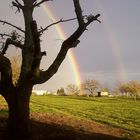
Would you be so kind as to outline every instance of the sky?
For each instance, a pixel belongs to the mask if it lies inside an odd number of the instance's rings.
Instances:
[[[96,14],[100,13],[101,15],[100,19],[102,23],[95,22],[90,25],[85,32],[80,38],[80,44],[76,48],[72,49],[72,51],[76,59],[75,60],[78,66],[79,70],[79,74],[82,81],[89,79],[93,79],[99,81],[103,86],[112,87],[118,83],[132,80],[136,80],[140,81],[140,40],[140,0],[80,0],[81,5],[84,15]],[[64,61],[59,70],[49,81],[44,84],[35,86],[35,89],[39,89],[56,90],[59,88],[64,87],[71,83],[76,84],[74,73],[68,56]],[[52,27],[43,34],[41,44],[42,50],[47,52],[47,57],[44,57],[42,61],[41,68],[45,70],[52,63],[56,56],[60,48],[63,41],[57,32],[55,28]],[[67,19],[75,17],[73,2],[72,0],[56,0],[45,3],[49,8],[57,20],[63,19]],[[0,19],[5,20],[23,28],[24,28],[24,23],[22,13],[15,14],[16,9],[13,9],[9,6],[11,5],[9,1],[2,0],[2,4],[0,6]],[[42,5],[40,8],[35,9],[34,14],[34,18],[37,22],[39,27],[44,27],[52,23],[52,21],[49,17]],[[67,37],[73,33],[77,27],[77,21],[71,21],[66,23],[61,23],[60,26],[63,31]],[[19,50],[12,47],[13,48],[8,50],[7,55],[10,56],[21,53]],[[0,32],[8,32],[12,29],[4,25],[3,27],[0,23]]]

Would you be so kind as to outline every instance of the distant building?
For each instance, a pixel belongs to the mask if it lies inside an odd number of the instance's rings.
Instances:
[[[105,96],[109,96],[109,93],[105,91],[106,92],[96,92],[98,93],[98,97]]]
[[[48,91],[46,90],[32,90],[32,94],[33,93],[36,95],[44,95],[48,93]]]
[[[57,93],[56,92],[52,92],[45,90],[32,90],[32,93],[35,95],[57,95]]]

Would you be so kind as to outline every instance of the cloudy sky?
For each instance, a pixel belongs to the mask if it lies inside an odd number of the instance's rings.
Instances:
[[[109,87],[121,81],[138,80],[140,81],[140,21],[140,0],[80,0],[84,15],[95,14],[101,13],[100,21],[101,19],[101,24],[97,22],[94,23],[89,26],[88,29],[80,39],[81,42],[76,48],[72,49],[74,56],[75,54],[76,59],[79,69],[79,73],[83,81],[87,79],[93,79],[98,80],[101,84]],[[73,70],[71,66],[69,58],[66,58],[63,64],[60,68],[58,73],[50,80],[47,83],[34,87],[38,89],[43,89],[56,90],[57,88],[64,87],[71,83],[75,83],[75,78]],[[43,58],[42,65],[42,69],[46,69],[52,62],[59,50],[63,40],[59,36],[54,28],[50,28],[42,37],[42,50],[47,50],[47,57]],[[66,19],[75,17],[74,9],[72,0],[55,0],[52,2],[47,2],[47,5],[57,20],[62,19],[60,18]],[[18,26],[24,27],[24,22],[21,14],[15,14],[16,9],[11,9],[9,1],[1,0],[3,1],[0,6],[0,19],[9,21]],[[40,7],[34,11],[34,17],[37,21],[39,26],[45,27],[45,26],[50,24],[52,21],[48,16],[44,8]],[[67,37],[76,29],[77,25],[77,21],[72,21],[60,25]],[[8,50],[8,55],[12,56],[19,52],[17,49],[13,48]],[[9,27],[0,25],[0,32],[11,32]]]

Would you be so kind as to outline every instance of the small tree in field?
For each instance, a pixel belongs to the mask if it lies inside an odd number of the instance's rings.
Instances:
[[[131,81],[128,83],[128,87],[129,91],[131,94],[132,97],[133,95],[135,101],[140,94],[140,83],[137,81],[133,81],[135,80]]]
[[[96,90],[97,91],[100,87],[100,85],[98,81],[94,80],[87,80],[81,85],[82,89],[89,91],[90,95],[92,95],[93,96]]]
[[[77,86],[73,84],[69,84],[66,88],[68,95],[79,95],[80,91],[78,87]]]
[[[5,39],[3,44],[1,48],[0,57],[0,70],[1,74],[0,87],[0,93],[5,99],[8,104],[9,112],[8,125],[9,131],[11,136],[16,137],[28,137],[30,132],[29,113],[29,104],[30,98],[32,91],[33,86],[37,84],[41,84],[47,81],[57,72],[59,67],[65,58],[67,53],[69,49],[75,47],[80,43],[79,38],[87,29],[87,26],[94,21],[98,21],[99,14],[95,15],[83,16],[79,0],[73,0],[75,10],[76,18],[69,19],[65,20],[60,20],[47,26],[44,28],[38,29],[36,22],[33,17],[33,13],[35,8],[46,2],[52,0],[13,0],[12,3],[13,7],[16,7],[18,12],[22,12],[23,14],[25,29],[22,29],[13,24],[3,20],[0,20],[0,22],[4,25],[10,26],[19,31],[14,31],[10,34],[0,33],[2,40]],[[47,70],[41,70],[40,65],[42,58],[42,56],[46,55],[46,52],[42,52],[41,48],[40,39],[41,35],[50,27],[56,24],[63,22],[69,21],[72,20],[78,20],[78,26],[76,30],[62,43],[61,48],[58,54],[53,62]],[[12,69],[10,60],[5,56],[8,48],[13,46],[15,46],[21,50],[22,61],[20,74],[18,80],[16,84],[13,83],[12,78]],[[19,35],[21,31],[22,35]]]
[[[118,88],[120,92],[121,92],[123,96],[125,95],[134,97],[135,101],[136,99],[140,94],[140,83],[137,81],[134,80],[126,83],[123,83],[119,84]]]
[[[61,88],[57,90],[57,95],[61,96],[65,96],[66,94],[64,88]]]
[[[130,92],[128,83],[121,83],[118,85],[118,89],[119,91],[122,95],[123,96],[128,96],[129,92]]]

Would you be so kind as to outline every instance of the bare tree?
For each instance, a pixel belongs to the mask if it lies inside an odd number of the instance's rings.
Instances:
[[[22,12],[25,24],[25,29],[22,29],[13,24],[3,20],[0,21],[3,25],[11,26],[23,35],[21,35],[15,31],[10,34],[0,33],[1,38],[5,38],[5,41],[2,46],[0,56],[0,70],[1,74],[0,87],[0,94],[4,97],[8,104],[9,110],[9,120],[8,124],[11,136],[16,137],[28,137],[30,132],[29,113],[29,104],[30,98],[32,91],[33,86],[37,84],[42,84],[48,80],[57,72],[59,67],[65,58],[67,53],[69,49],[75,47],[80,43],[79,38],[87,29],[87,26],[94,21],[99,21],[98,18],[100,14],[95,15],[83,16],[79,0],[73,0],[74,6],[75,8],[76,18],[65,20],[61,20],[57,22],[47,26],[39,30],[36,23],[33,19],[33,12],[35,8],[46,2],[52,0],[42,0],[38,2],[37,0],[13,0],[12,5],[17,8],[17,12]],[[61,48],[58,54],[53,62],[47,70],[42,71],[40,68],[40,63],[43,55],[47,53],[41,51],[40,38],[44,31],[56,24],[63,22],[69,21],[75,19],[78,21],[78,26],[74,33],[69,36],[62,44]],[[22,57],[21,71],[16,85],[13,84],[12,77],[12,72],[11,63],[9,59],[4,55],[9,47],[13,47],[11,46],[15,46],[20,49],[21,49]]]
[[[61,88],[57,90],[57,95],[61,96],[65,96],[66,94],[64,88]]]
[[[132,97],[134,97],[134,100],[138,99],[137,98],[140,94],[140,83],[138,81],[134,80],[132,82],[131,80],[128,84],[128,90]]]
[[[86,90],[91,94],[89,95],[93,95],[96,90],[99,89],[100,85],[98,81],[94,80],[89,80],[91,79],[87,80],[81,85],[82,89]]]
[[[118,88],[119,90],[122,94],[122,96],[128,96],[126,97],[130,96],[128,97],[132,96],[134,99],[135,101],[140,94],[140,83],[138,81],[134,80],[130,81],[126,83],[123,83],[119,84]]]
[[[119,92],[123,95],[121,96],[128,96],[130,90],[129,85],[128,83],[119,83],[118,88]]]
[[[80,92],[79,88],[77,88],[79,87],[74,84],[69,84],[66,88],[68,95],[78,95]]]

